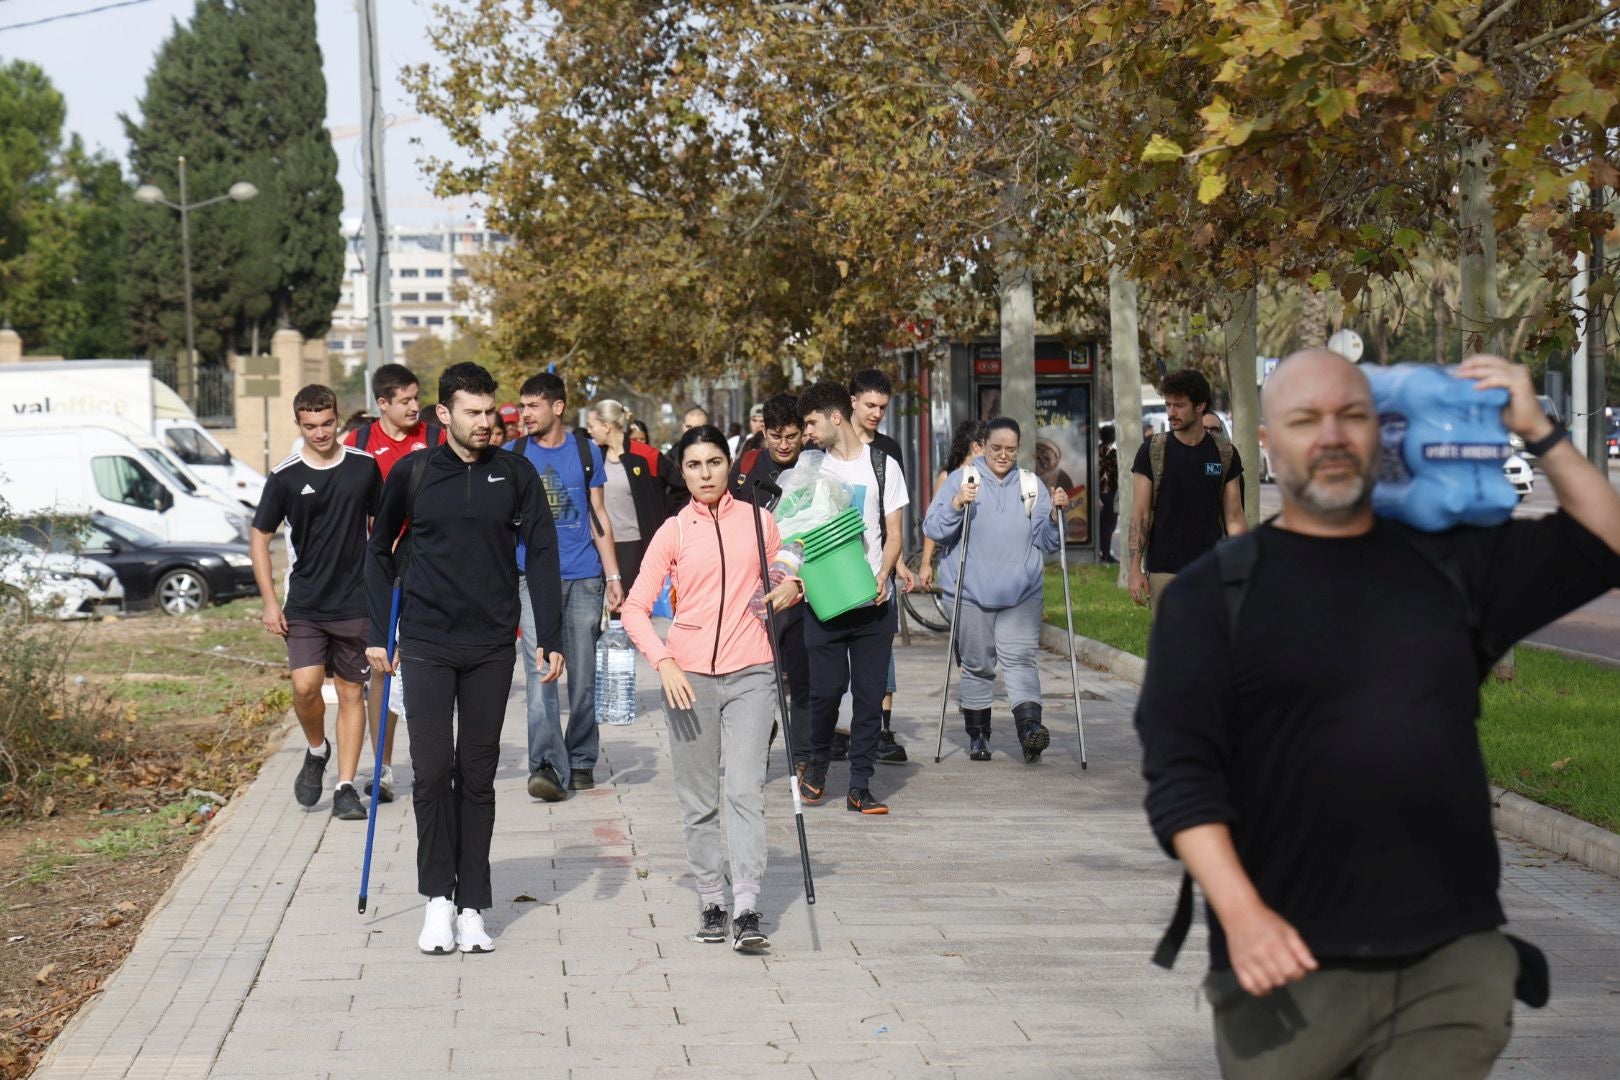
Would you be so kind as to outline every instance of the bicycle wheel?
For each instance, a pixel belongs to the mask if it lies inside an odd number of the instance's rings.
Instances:
[[[947,632],[950,626],[950,614],[945,607],[943,596],[937,586],[929,590],[918,590],[902,595],[902,599],[909,616],[923,626],[937,632]],[[907,556],[905,563],[914,574],[918,573],[920,566],[920,550]]]

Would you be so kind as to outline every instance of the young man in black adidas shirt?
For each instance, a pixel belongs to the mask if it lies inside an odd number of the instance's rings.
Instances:
[[[494,780],[515,660],[515,638],[519,621],[518,568],[512,556],[520,539],[526,544],[525,580],[536,619],[537,662],[549,683],[561,676],[560,585],[556,531],[538,475],[527,461],[492,444],[492,433],[499,430],[493,377],[477,364],[459,363],[440,376],[438,418],[448,435],[445,445],[413,453],[395,468],[386,484],[367,551],[365,578],[370,618],[369,661],[376,671],[388,670],[386,647],[393,581],[403,576],[397,650],[407,682],[419,891],[429,899],[418,947],[428,953],[489,952],[492,947],[480,911],[492,905],[489,856],[494,819]],[[395,542],[408,520],[409,527],[396,555]]]
[[[338,695],[338,772],[331,813],[342,820],[363,820],[367,815],[353,784],[359,760],[365,716],[362,690],[370,670],[365,658],[366,602],[362,567],[368,527],[376,508],[382,479],[370,454],[338,443],[336,397],[332,389],[314,383],[299,390],[292,405],[304,445],[272,470],[254,517],[250,548],[255,576],[264,605],[262,619],[267,630],[286,639],[295,713],[310,747],[295,782],[295,799],[306,808],[317,803],[332,749],[324,734],[323,680],[330,674]],[[286,607],[277,601],[268,546],[284,520],[289,523],[298,558],[290,572]]]
[[[1248,530],[1241,497],[1242,459],[1230,442],[1205,431],[1202,420],[1210,405],[1209,381],[1196,370],[1186,369],[1169,374],[1161,385],[1171,430],[1143,440],[1133,464],[1133,514],[1127,539],[1128,586],[1133,599],[1140,605],[1152,604],[1156,613],[1160,597],[1178,572],[1216,544],[1223,535],[1238,535]]]
[[[1217,1051],[1227,1078],[1316,1076],[1485,1077],[1508,1038],[1519,958],[1499,928],[1498,856],[1476,723],[1479,685],[1500,650],[1620,583],[1620,497],[1540,410],[1526,370],[1494,357],[1471,357],[1459,374],[1512,394],[1503,421],[1537,453],[1562,507],[1554,517],[1424,535],[1372,515],[1380,426],[1365,377],[1336,353],[1312,349],[1287,359],[1265,386],[1263,435],[1284,503],[1275,521],[1190,565],[1167,591],[1153,634],[1136,724],[1144,746],[1148,815],[1161,844],[1182,860],[1209,902],[1211,969],[1205,991],[1214,1005]]]

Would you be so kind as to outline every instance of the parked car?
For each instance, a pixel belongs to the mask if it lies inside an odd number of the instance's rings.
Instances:
[[[1607,455],[1611,458],[1620,458],[1620,421],[1615,421],[1611,426],[1606,436]]]
[[[1503,466],[1504,475],[1513,486],[1521,502],[1532,492],[1534,484],[1534,472],[1526,460],[1515,453],[1505,460]]]
[[[34,616],[65,619],[115,613],[123,606],[125,590],[115,573],[103,564],[69,554],[49,552],[23,538],[0,535],[0,622],[25,622]]]
[[[144,529],[105,514],[94,513],[78,531],[59,521],[37,519],[25,523],[20,531],[25,538],[53,552],[73,552],[110,568],[122,583],[127,610],[141,610],[154,605],[168,615],[189,615],[210,604],[257,593],[247,543],[211,544],[168,541]]]

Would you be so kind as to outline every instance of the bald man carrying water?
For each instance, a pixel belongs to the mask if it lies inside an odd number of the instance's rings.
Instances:
[[[1541,520],[1423,535],[1372,514],[1380,449],[1379,420],[1365,376],[1342,356],[1316,348],[1289,356],[1265,385],[1261,434],[1281,491],[1282,510],[1273,521],[1190,564],[1168,589],[1153,634],[1136,723],[1144,748],[1148,817],[1164,849],[1181,860],[1208,900],[1211,966],[1204,990],[1214,1008],[1217,1053],[1228,1078],[1339,1077],[1484,1078],[1510,1035],[1515,988],[1533,1002],[1539,952],[1502,934],[1498,856],[1476,723],[1481,682],[1497,655],[1518,640],[1620,583],[1620,497],[1542,412],[1526,370],[1496,357],[1472,356],[1456,372],[1481,386],[1510,392],[1502,420],[1536,453],[1559,500],[1560,512]]]

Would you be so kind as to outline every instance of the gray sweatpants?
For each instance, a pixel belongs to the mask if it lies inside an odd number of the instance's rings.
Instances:
[[[993,610],[978,609],[964,599],[961,608],[957,639],[962,672],[959,701],[963,709],[986,709],[992,706],[997,666],[999,662],[1010,706],[1040,700],[1040,689],[1036,658],[1043,615],[1042,597],[1038,594],[1013,607]]]
[[[729,845],[734,911],[756,910],[767,855],[764,797],[768,743],[776,703],[773,668],[766,663],[719,676],[686,673],[696,699],[692,710],[677,710],[665,703],[674,778],[691,872],[703,905],[724,905],[726,850]],[[720,822],[722,746],[725,760],[725,845]]]

